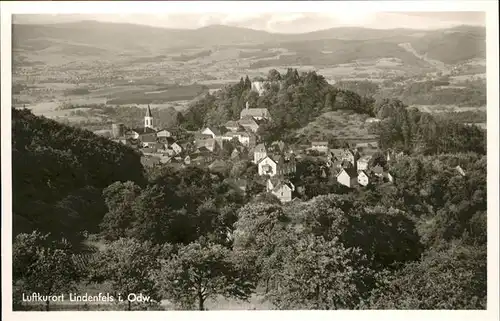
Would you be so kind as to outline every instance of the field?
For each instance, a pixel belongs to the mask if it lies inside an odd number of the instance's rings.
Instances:
[[[332,84],[347,81],[368,81],[381,85],[376,98],[397,97],[408,105],[429,106],[419,108],[433,113],[439,110],[451,110],[452,105],[460,106],[461,111],[485,106],[485,70],[484,48],[480,44],[484,32],[476,28],[457,28],[452,35],[442,31],[409,33],[403,30],[391,31],[346,29],[325,31],[301,35],[278,35],[252,30],[218,26],[203,28],[195,32],[184,30],[170,33],[166,30],[132,25],[120,25],[91,22],[67,25],[68,29],[45,26],[37,27],[17,26],[14,30],[13,73],[13,106],[18,107],[26,106],[39,115],[79,122],[83,119],[56,109],[63,104],[107,104],[111,106],[130,106],[150,104],[158,109],[173,108],[183,110],[188,102],[206,93],[214,91],[247,75],[251,78],[266,76],[271,68],[285,73],[288,67],[303,71],[314,70]],[[449,85],[435,88],[428,92],[405,92],[413,83],[426,80],[430,81],[448,76]],[[442,55],[463,42],[468,45],[451,56]],[[139,40],[131,45],[127,38],[116,34],[135,35]],[[352,136],[349,131],[344,136]],[[439,48],[433,46],[440,42]]]

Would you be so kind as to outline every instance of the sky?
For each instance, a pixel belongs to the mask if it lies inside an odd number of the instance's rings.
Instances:
[[[56,15],[50,14],[24,15],[13,15],[13,23],[50,23],[71,22],[85,20],[95,20],[109,22],[141,24],[159,27],[182,29],[193,29],[215,24],[219,24],[280,33],[300,33],[337,27],[356,26],[379,29],[405,28],[418,29],[431,29],[446,28],[461,25],[468,25],[485,26],[485,14],[480,12],[365,12],[343,10],[338,12],[326,13],[255,13],[251,12],[213,13],[139,14],[103,14],[99,15],[83,14],[74,14]]]

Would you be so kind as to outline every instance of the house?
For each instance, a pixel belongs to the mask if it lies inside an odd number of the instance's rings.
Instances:
[[[210,155],[206,155],[202,153],[195,153],[197,154],[193,154],[191,160],[191,164],[197,165],[200,166],[204,166],[211,163],[213,159],[214,158]]]
[[[197,132],[192,134],[194,139],[194,141],[198,140],[209,139],[214,137],[210,134],[202,134],[201,132]]]
[[[187,165],[190,165],[191,163],[191,158],[188,154],[184,159],[184,163]]]
[[[181,153],[183,149],[178,143],[174,143],[169,146],[171,150],[172,150],[176,153],[174,154],[177,155]]]
[[[254,134],[246,132],[226,132],[221,138],[226,141],[230,141],[235,138],[243,145],[251,148],[255,146],[256,140],[256,138]]]
[[[320,153],[327,153],[329,149],[328,142],[324,141],[314,141],[316,142],[312,142],[311,145],[310,150],[314,150]]]
[[[364,121],[367,123],[376,123],[381,121],[380,119],[376,118],[368,118]]]
[[[360,155],[358,151],[354,151],[350,149],[344,149],[344,150],[341,157],[342,161],[346,161],[350,162],[353,166],[357,166],[357,161],[360,157]]]
[[[290,181],[281,179],[268,179],[266,183],[266,188],[267,192],[269,192],[275,195],[282,203],[289,202],[292,200],[292,194],[294,190],[295,192],[295,187]]]
[[[232,158],[230,159],[237,160],[240,158],[240,154],[241,154],[239,150],[236,148],[234,149],[233,150],[230,156]]]
[[[159,157],[160,159],[160,163],[165,164],[170,162],[171,161],[171,157],[167,155],[163,155]]]
[[[332,161],[334,160],[338,160],[342,159],[343,153],[344,153],[344,149],[341,149],[338,148],[334,149],[329,149],[328,153],[327,154],[327,158],[331,159]]]
[[[392,150],[391,150],[387,152],[386,160],[388,161],[388,162],[392,160],[396,160],[400,159],[405,155],[404,152],[400,152],[398,153]]]
[[[157,152],[157,149],[156,148],[148,147],[144,147],[146,148],[141,148],[140,151],[141,151],[143,155],[152,154]]]
[[[140,139],[146,135],[150,135],[156,137],[156,132],[154,129],[147,127],[143,128],[137,128],[131,129],[129,130],[125,133],[127,137],[135,139]]]
[[[295,172],[296,170],[295,159],[293,155],[288,159],[281,155],[268,155],[264,158],[258,162],[258,172],[260,176],[267,175],[271,177],[278,175],[280,176]]]
[[[131,145],[129,141],[130,140],[128,140],[124,138],[120,138],[118,139],[114,139],[111,141],[118,143],[120,143],[124,145]]]
[[[267,156],[267,150],[264,144],[262,143],[255,146],[254,151],[254,161],[252,161],[256,164],[258,164],[259,161]]]
[[[358,184],[362,186],[366,186],[370,183],[370,179],[367,173],[363,170],[362,170],[358,172],[357,180]]]
[[[343,152],[343,150],[341,149],[329,149],[329,151],[327,153],[327,157],[326,166],[329,167],[334,167],[339,168],[341,167],[341,163]]]
[[[369,142],[357,143],[355,147],[356,149],[369,148],[378,148],[378,142],[374,141],[373,142]]]
[[[466,175],[465,171],[463,169],[460,165],[457,165],[455,168],[455,169],[461,176],[465,177]]]
[[[151,145],[155,145],[157,144],[157,140],[155,135],[153,134],[146,134],[142,136],[141,135],[140,140],[141,142],[143,147],[154,147]]]
[[[211,139],[196,140],[195,143],[195,148],[206,147],[209,151],[214,152],[218,151],[221,148],[222,142],[220,142],[216,139],[210,138]]]
[[[394,182],[394,179],[392,175],[388,172],[384,172],[383,175],[383,177],[384,181],[392,183]]]
[[[371,156],[369,155],[368,155],[361,157],[357,162],[357,170],[366,170],[371,159]]]
[[[225,171],[227,167],[227,163],[224,161],[219,159],[215,159],[208,167],[209,169],[214,172],[221,172]]]
[[[281,141],[276,141],[272,142],[269,148],[270,153],[271,152],[278,153],[284,153],[287,151],[288,147],[284,142],[280,140]]]
[[[240,115],[240,119],[242,119],[246,117],[247,116],[253,117],[254,119],[259,120],[265,119],[270,120],[271,118],[269,111],[265,108],[249,108],[249,105],[247,101],[246,106],[246,108],[241,111]]]
[[[215,138],[222,135],[221,134],[220,130],[213,128],[208,127],[201,131],[201,134],[206,135],[208,135],[212,137],[213,138]]]
[[[227,130],[232,131],[234,132],[239,131],[243,128],[242,127],[239,123],[238,121],[231,121],[233,120],[226,122],[226,124],[224,126]]]
[[[339,173],[337,176],[337,182],[341,184],[350,188],[353,188],[357,183],[358,174],[354,168],[343,168]]]
[[[260,126],[260,122],[250,116],[243,116],[238,122],[239,126],[244,128],[246,130],[256,133],[258,130]]]
[[[156,133],[157,138],[163,138],[172,137],[172,133],[169,131],[165,129],[161,130],[157,132]]]

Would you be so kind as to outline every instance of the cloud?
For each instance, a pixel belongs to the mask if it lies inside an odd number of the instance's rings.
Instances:
[[[270,32],[289,33],[299,33],[344,26],[355,26],[384,29],[395,28],[404,28],[423,29],[444,28],[464,24],[485,26],[485,14],[481,12],[367,12],[343,9],[335,12],[319,13],[256,13],[252,12],[230,13],[215,13],[137,14],[69,15],[52,15],[48,14],[36,15],[14,15],[14,23],[52,23],[85,20],[94,20],[114,22],[142,24],[168,28],[193,29],[214,24],[219,24],[263,30]]]

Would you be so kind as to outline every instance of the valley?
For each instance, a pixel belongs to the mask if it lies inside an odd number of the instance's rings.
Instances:
[[[109,106],[135,106],[144,107],[148,104],[157,109],[173,108],[179,111],[185,110],[191,101],[238,81],[242,74],[253,79],[266,76],[270,70],[275,69],[282,73],[289,67],[301,71],[315,71],[332,84],[339,82],[370,82],[379,86],[374,96],[380,99],[397,96],[406,103],[429,112],[449,111],[458,112],[473,109],[480,114],[486,111],[485,84],[484,30],[476,27],[458,27],[447,30],[417,31],[413,30],[378,30],[358,28],[338,28],[302,34],[276,34],[248,29],[215,25],[195,30],[177,30],[90,21],[50,25],[13,25],[13,107],[28,107],[36,114],[81,125],[90,120],[82,116],[76,117],[61,109],[65,105],[105,104]],[[415,82],[430,82],[440,80],[448,84],[422,92],[400,93],[396,88]],[[468,90],[480,91],[478,97],[471,101],[461,101],[451,97]],[[449,59],[443,59],[442,53],[452,50],[459,52]],[[463,49],[454,48],[458,40]],[[112,36],[123,30],[120,37]],[[432,46],[440,39],[439,47]],[[129,42],[132,37],[140,41]]]

